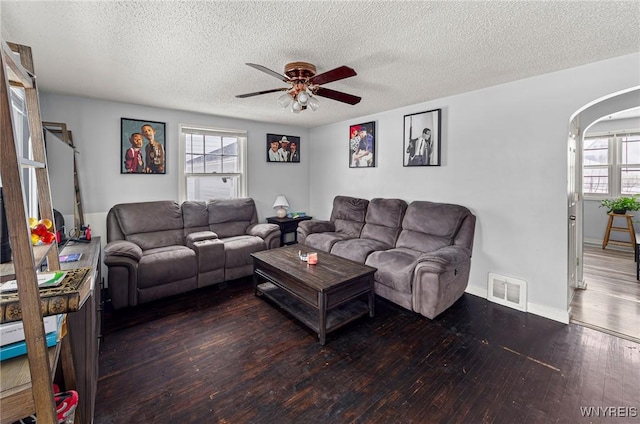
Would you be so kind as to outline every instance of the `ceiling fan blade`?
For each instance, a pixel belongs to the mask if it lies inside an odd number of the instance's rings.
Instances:
[[[341,66],[332,70],[316,75],[308,80],[310,83],[320,85],[350,77],[357,75],[356,71],[349,67],[345,66]]]
[[[245,98],[259,95],[271,93],[275,92],[286,91],[290,89],[290,87],[283,87],[283,88],[267,90],[256,92],[248,93],[234,96],[240,98]]]
[[[357,104],[361,101],[361,97],[356,96],[342,92],[337,91],[322,87],[319,87],[315,92],[317,95],[353,105]]]
[[[246,65],[247,65],[265,73],[266,73],[280,80],[285,82],[289,82],[290,80],[288,77],[279,73],[269,69],[261,65],[250,63],[246,63]]]

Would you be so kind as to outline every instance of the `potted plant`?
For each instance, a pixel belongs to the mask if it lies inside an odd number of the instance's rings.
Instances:
[[[632,196],[623,196],[613,199],[606,199],[601,201],[600,207],[605,207],[608,209],[608,213],[612,212],[616,214],[624,214],[628,211],[635,211],[640,210],[640,201],[636,198],[636,194]]]

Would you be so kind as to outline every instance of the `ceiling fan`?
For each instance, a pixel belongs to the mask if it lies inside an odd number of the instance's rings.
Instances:
[[[243,98],[275,92],[285,91],[286,93],[278,98],[278,104],[284,108],[291,106],[291,111],[297,113],[307,108],[316,111],[320,104],[314,96],[320,96],[353,105],[360,103],[360,97],[323,87],[321,85],[358,75],[355,70],[345,65],[320,74],[316,74],[316,68],[313,64],[305,62],[293,62],[285,65],[284,75],[257,64],[245,63],[249,66],[268,74],[290,85],[280,88],[238,95],[237,98]]]

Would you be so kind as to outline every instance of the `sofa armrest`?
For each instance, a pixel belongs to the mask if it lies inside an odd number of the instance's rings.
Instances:
[[[126,258],[138,262],[142,257],[142,249],[137,245],[129,241],[123,240],[118,240],[107,243],[104,250],[105,264],[109,265],[108,261],[111,262],[117,262],[121,258]]]
[[[427,267],[429,271],[439,273],[443,272],[453,266],[464,263],[469,261],[471,256],[471,252],[467,247],[452,245],[444,247],[433,252],[422,254],[417,260],[418,264],[417,267]]]
[[[218,235],[211,231],[199,231],[201,232],[196,232],[188,234],[186,238],[186,242],[187,246],[196,242],[208,240],[218,239]]]
[[[131,242],[124,240],[118,240],[107,243],[105,247],[104,252],[104,262],[108,269],[108,288],[112,304],[115,309],[119,309],[124,307],[137,305],[137,275],[139,262],[142,257],[142,249],[137,245]]]
[[[259,237],[264,239],[274,232],[279,230],[279,226],[275,224],[261,223],[250,225],[247,229],[247,234],[250,235]]]
[[[328,221],[318,220],[307,220],[299,223],[297,230],[297,239],[300,244],[305,244],[306,237],[313,233],[330,232],[335,232],[335,226],[332,222]]]
[[[211,271],[223,269],[225,264],[225,253],[224,244],[214,232],[209,231],[194,233],[196,235],[190,239],[187,235],[187,247],[195,251],[198,262],[198,271],[200,274]]]
[[[467,247],[452,245],[440,249],[434,252],[421,255],[417,260],[417,264],[414,273],[412,296],[412,306],[414,311],[432,319],[444,311],[462,296],[468,285],[471,261],[471,252]]]
[[[280,246],[280,239],[281,233],[280,228],[277,224],[261,223],[257,223],[259,224],[254,224],[248,227],[247,232],[248,235],[254,236],[262,238],[265,242],[267,249],[275,248]]]

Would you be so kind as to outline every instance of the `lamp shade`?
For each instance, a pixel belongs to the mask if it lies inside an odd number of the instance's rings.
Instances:
[[[276,216],[280,218],[284,218],[285,217],[287,213],[286,209],[290,207],[284,195],[278,195],[274,203],[273,208],[276,209]]]

